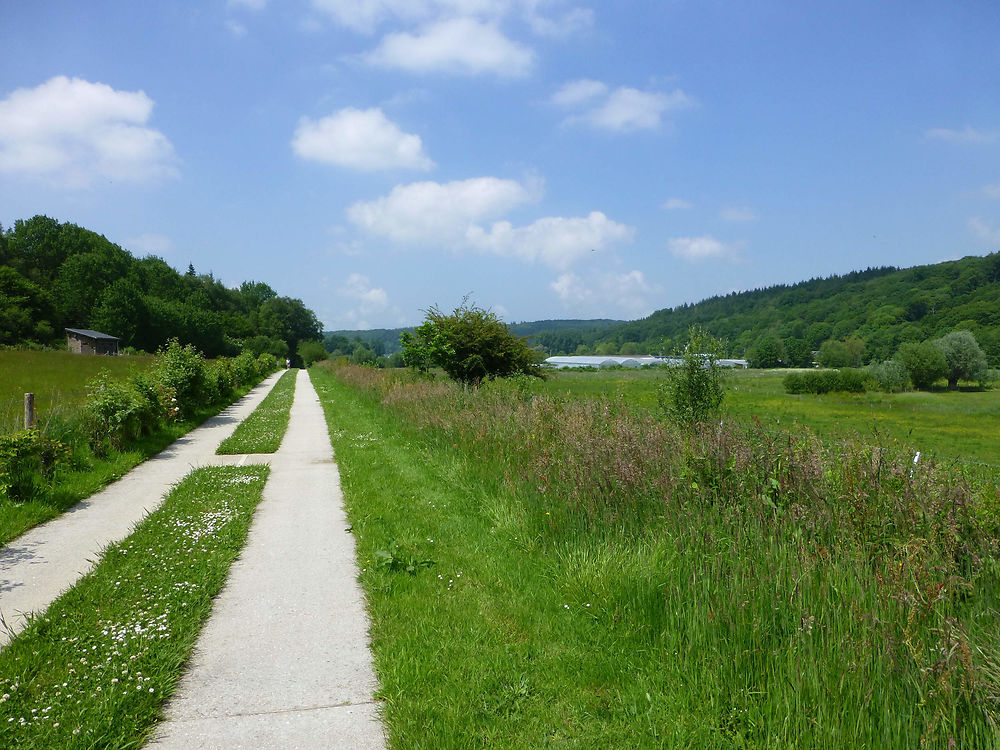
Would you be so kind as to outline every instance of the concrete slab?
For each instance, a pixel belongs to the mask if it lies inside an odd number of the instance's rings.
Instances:
[[[279,451],[271,457],[271,472],[245,546],[214,606],[186,673],[149,748],[153,750],[188,750],[196,748],[351,748],[380,750],[386,746],[373,697],[377,686],[368,646],[368,618],[357,576],[353,537],[347,532],[338,475],[322,409],[306,372],[299,372],[289,426]]]
[[[0,614],[15,634],[26,626],[25,613],[41,613],[57,597],[91,569],[107,544],[127,537],[136,524],[160,505],[170,488],[196,467],[220,463],[214,451],[256,407],[283,373],[279,372],[267,378],[247,395],[101,491],[77,504],[58,517],[29,531],[0,550]],[[0,649],[10,641],[11,633],[0,631]]]

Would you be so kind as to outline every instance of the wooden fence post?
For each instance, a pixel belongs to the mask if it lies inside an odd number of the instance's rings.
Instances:
[[[24,421],[25,429],[30,429],[34,427],[35,423],[34,393],[24,393]]]

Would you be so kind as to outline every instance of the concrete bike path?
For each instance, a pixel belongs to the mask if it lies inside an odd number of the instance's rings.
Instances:
[[[270,474],[241,556],[233,565],[198,642],[187,671],[148,750],[270,750],[322,749],[381,750],[387,746],[373,695],[377,686],[368,645],[368,619],[357,577],[353,538],[347,531],[338,474],[321,405],[306,371],[299,371],[289,426],[279,449],[270,462]]]
[[[133,469],[117,481],[48,522],[32,529],[0,549],[0,616],[14,633],[21,632],[27,623],[24,613],[40,613],[93,567],[107,545],[128,536],[136,524],[160,505],[170,488],[196,467],[223,463],[215,453],[217,448],[266,396],[283,372],[279,371],[265,379],[245,396]],[[12,633],[0,628],[0,649],[10,641]]]

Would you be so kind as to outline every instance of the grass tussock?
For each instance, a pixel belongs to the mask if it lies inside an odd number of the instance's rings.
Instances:
[[[469,576],[485,575],[497,596],[508,597],[507,636],[532,645],[513,649],[495,632],[496,651],[480,645],[430,642],[430,648],[482,648],[482,660],[518,664],[511,683],[487,689],[487,697],[514,692],[519,716],[501,747],[538,747],[555,737],[543,729],[548,710],[564,745],[771,747],[992,747],[1000,745],[1000,663],[997,541],[1000,528],[1000,493],[995,478],[921,460],[886,443],[825,444],[808,433],[776,435],[757,424],[714,423],[686,432],[628,408],[619,400],[565,400],[535,394],[525,383],[490,383],[478,390],[344,366],[335,377],[375,406],[384,433],[392,424],[423,457],[452,456],[443,477],[416,476],[404,494],[434,494],[433,481],[465,483],[447,502],[464,507],[467,529],[460,535],[417,513],[422,501],[393,498],[401,518],[360,523],[360,548],[398,537],[429,538],[449,537],[456,566]],[[399,677],[399,633],[379,642],[379,621],[391,634],[398,604],[414,605],[383,572],[364,578],[376,612],[376,655],[398,746],[423,744],[412,700],[430,699],[419,677]],[[389,515],[373,484],[357,514]],[[349,490],[354,450],[333,432]],[[497,607],[496,599],[481,591],[464,604],[480,613]],[[471,687],[459,667],[442,677],[460,683],[455,700]],[[406,661],[420,660],[419,647],[407,642]],[[431,614],[424,634],[442,626]],[[482,563],[484,554],[508,558]],[[568,663],[583,654],[588,664]]]
[[[173,490],[161,507],[141,523],[129,538],[109,546],[98,566],[58,600],[0,652],[0,747],[45,750],[53,748],[140,748],[174,688],[230,566],[242,547],[256,506],[260,502],[268,468],[204,467],[193,472]]]

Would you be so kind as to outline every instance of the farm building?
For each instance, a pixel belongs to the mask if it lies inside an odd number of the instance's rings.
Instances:
[[[66,328],[67,346],[70,352],[85,354],[97,354],[116,355],[120,352],[118,348],[119,338],[92,330]]]
[[[635,368],[654,365],[679,365],[682,360],[677,357],[645,355],[627,356],[596,356],[575,355],[571,356],[554,356],[546,358],[545,365],[557,369],[591,367],[595,368],[624,367]],[[720,359],[715,362],[722,367],[733,367],[746,368],[748,364],[747,360],[737,359]]]

